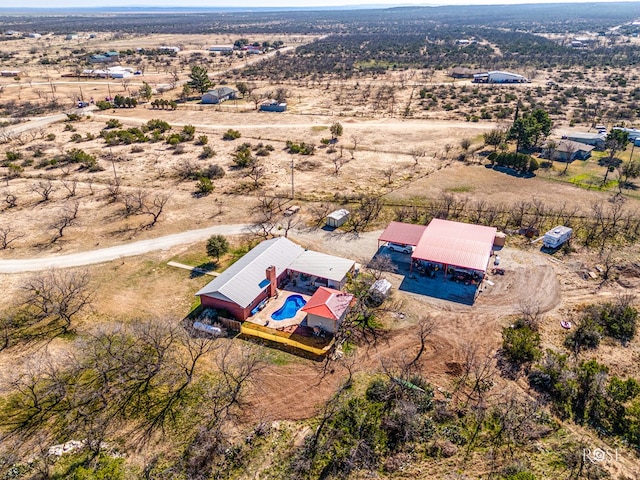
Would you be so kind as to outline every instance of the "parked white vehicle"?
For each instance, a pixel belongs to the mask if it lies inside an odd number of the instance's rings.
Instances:
[[[412,247],[408,245],[404,245],[391,242],[387,242],[386,246],[389,250],[400,253],[410,254],[414,251]]]

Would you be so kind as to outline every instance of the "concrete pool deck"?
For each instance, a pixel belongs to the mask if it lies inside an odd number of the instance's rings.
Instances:
[[[285,290],[278,290],[278,298],[274,297],[270,299],[264,309],[256,314],[248,318],[245,321],[275,329],[299,325],[306,317],[306,313],[299,310],[294,317],[282,320],[275,320],[271,318],[272,314],[283,306],[287,298],[291,295],[300,295],[307,303],[311,296]]]

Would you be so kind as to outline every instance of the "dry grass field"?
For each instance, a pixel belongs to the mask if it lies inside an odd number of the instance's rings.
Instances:
[[[32,119],[3,127],[2,160],[12,153],[19,168],[0,167],[0,227],[10,227],[18,238],[0,253],[0,261],[84,252],[214,225],[254,223],[261,196],[290,196],[293,170],[296,203],[302,206],[300,223],[288,236],[309,248],[354,259],[364,264],[375,254],[377,235],[398,208],[419,205],[450,195],[462,202],[510,208],[523,200],[587,213],[593,204],[608,204],[616,189],[576,187],[576,177],[605,175],[595,159],[571,164],[565,176],[559,164],[528,179],[488,168],[482,134],[508,124],[512,118],[468,121],[463,116],[481,111],[476,99],[453,109],[423,109],[417,93],[421,89],[454,88],[459,96],[473,87],[469,81],[452,81],[441,71],[426,80],[416,71],[381,74],[364,80],[278,84],[256,80],[260,93],[286,88],[289,110],[282,114],[256,112],[254,103],[240,99],[217,106],[190,101],[173,111],[153,109],[147,102],[130,109],[88,110],[76,121]],[[396,290],[394,296],[403,314],[388,311],[381,320],[388,330],[379,343],[355,349],[355,371],[362,376],[379,368],[383,360],[413,354],[419,347],[415,324],[428,313],[438,325],[429,340],[420,371],[441,391],[452,390],[469,344],[484,352],[496,352],[502,343],[501,330],[517,316],[523,304],[538,305],[542,314],[542,349],[561,344],[566,333],[559,324],[582,305],[637,292],[640,284],[636,269],[621,271],[617,282],[602,283],[585,275],[603,261],[597,252],[575,245],[572,251],[549,256],[512,231],[501,255],[507,273],[481,294],[472,307]],[[173,70],[184,84],[194,53],[206,56],[213,83],[234,85],[238,75],[231,71],[246,66],[247,59],[208,56],[207,46],[234,42],[233,35],[162,35],[134,36],[98,33],[96,38],[67,41],[51,36],[11,43],[17,56],[1,65],[26,72],[18,79],[0,78],[0,102],[36,102],[58,98],[68,113],[75,113],[74,100],[133,94],[147,81],[156,91],[171,83]],[[88,267],[94,297],[90,311],[72,328],[79,337],[118,323],[132,324],[145,318],[177,324],[195,304],[194,293],[211,279],[165,265],[172,259],[195,265],[207,260],[204,241]],[[251,393],[244,424],[265,420],[285,427],[316,415],[347,374],[339,369],[320,379],[319,363],[259,345],[267,364]],[[144,69],[144,74],[124,81],[62,78],[70,70],[66,64],[43,67],[36,59],[81,49],[90,52],[176,44],[182,50],[175,59],[130,67]],[[387,206],[366,232],[329,235],[313,227],[315,209],[325,202],[333,207],[354,206],[362,195],[381,197]],[[116,130],[142,126],[154,118],[168,122],[176,134],[189,125],[196,127],[193,138],[174,147],[163,141],[109,146],[100,135],[109,121],[121,124]],[[28,359],[44,351],[63,358],[73,339],[64,336],[47,342],[20,345],[0,354],[0,380],[5,381],[28,365]],[[637,335],[623,350],[612,342],[604,342],[594,356],[618,376],[639,375],[640,341]],[[0,274],[0,311],[11,309],[22,295],[21,286],[33,273]],[[201,169],[217,164],[225,176],[213,179],[213,191],[206,195],[196,195],[196,180],[180,178],[187,165]],[[429,459],[409,467],[399,478],[443,478],[456,467],[450,459],[437,466]],[[545,86],[547,78],[559,78],[562,72],[539,73],[531,85],[485,86],[494,95],[540,89],[548,100],[557,93]],[[360,94],[366,83],[371,91],[386,85],[398,90],[393,106],[374,107]],[[167,199],[155,225],[150,225],[153,216],[141,209],[128,213],[126,200],[142,195],[148,203],[157,198]],[[246,142],[263,169],[257,177],[234,164],[233,154]],[[81,149],[96,158],[98,171],[53,161],[74,149]],[[624,460],[611,469],[614,478],[638,478],[638,459],[621,445]],[[317,37],[297,35],[251,37],[252,42],[283,40],[285,47],[296,47]],[[588,125],[571,123],[571,110],[554,120],[555,129],[587,131]],[[78,217],[56,239],[57,221],[76,204]],[[496,390],[511,388],[526,392],[526,378],[514,381],[496,377]],[[314,155],[290,154],[286,142],[315,144]],[[571,438],[595,441],[595,433],[573,425],[564,431]],[[640,197],[635,189],[625,192],[624,211],[638,211]],[[625,265],[639,265],[638,248],[619,249]],[[343,126],[343,134],[334,142],[325,142],[335,121]],[[204,135],[215,154],[205,159],[197,138]],[[483,467],[474,468],[472,455],[465,465],[470,474],[484,475]],[[232,236],[233,248],[246,247],[248,236]],[[222,140],[228,129],[240,131],[240,139]],[[152,97],[175,99],[180,87]],[[388,274],[395,288],[402,282],[399,274]],[[48,199],[41,195],[42,185],[52,188]],[[115,181],[119,186],[118,200],[111,195]],[[567,80],[584,86],[595,80]],[[264,157],[254,153],[271,145]],[[472,144],[465,150],[460,143],[467,138]]]

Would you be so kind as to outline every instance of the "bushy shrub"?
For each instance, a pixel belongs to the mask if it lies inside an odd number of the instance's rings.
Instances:
[[[122,126],[121,122],[117,119],[110,119],[106,122],[106,126],[105,129],[112,129],[119,128]]]
[[[589,316],[585,316],[579,320],[574,331],[571,332],[564,341],[565,346],[575,352],[578,352],[583,349],[594,349],[598,347],[603,333],[603,328],[598,322]]]
[[[196,185],[196,194],[201,195],[207,195],[214,191],[214,186],[212,182],[209,178],[205,177],[200,177]]]
[[[99,101],[95,103],[97,104],[96,105],[99,110],[103,111],[113,107],[113,106],[110,102],[106,101]]]
[[[234,164],[239,168],[245,168],[250,166],[254,164],[256,160],[252,155],[251,150],[251,145],[248,143],[244,143],[237,147],[235,151],[232,155]]]
[[[237,130],[229,129],[223,135],[223,140],[227,140],[228,141],[237,139],[241,137],[241,133]]]
[[[530,156],[525,154],[512,152],[507,152],[503,153],[497,153],[494,157],[492,153],[488,158],[493,164],[497,164],[499,166],[504,166],[512,168],[519,171],[531,173],[539,169],[539,164],[537,160]]]
[[[225,170],[220,166],[215,164],[211,164],[202,172],[202,176],[211,179],[219,179],[225,177]]]
[[[505,327],[502,332],[503,341],[502,346],[503,353],[510,362],[519,365],[537,360],[541,356],[540,345],[540,335],[529,326],[519,323],[512,326]]]
[[[152,131],[157,131],[161,133],[165,133],[167,131],[171,130],[171,125],[165,121],[157,119],[150,119],[142,130],[147,131],[145,132]]]
[[[202,151],[199,156],[202,160],[203,159],[211,158],[216,155],[216,152],[210,146],[206,145],[204,145]]]
[[[309,155],[313,155],[315,151],[315,144],[310,144],[303,142],[297,144],[291,141],[287,141],[286,146],[288,153],[295,154]]]
[[[5,152],[5,154],[7,161],[11,162],[16,161],[22,158],[22,153],[17,151],[10,150]]]

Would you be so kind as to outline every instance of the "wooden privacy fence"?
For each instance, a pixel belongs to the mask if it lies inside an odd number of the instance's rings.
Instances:
[[[314,347],[297,341],[287,337],[285,337],[258,329],[248,327],[242,324],[240,330],[241,334],[260,338],[274,342],[284,344],[313,354],[317,356],[324,356],[330,350],[334,340],[332,339],[329,344],[322,348]]]
[[[239,321],[226,318],[222,317],[218,317],[217,320],[219,322],[225,327],[230,330],[240,332],[242,323]]]

